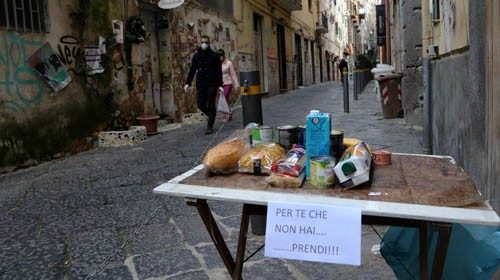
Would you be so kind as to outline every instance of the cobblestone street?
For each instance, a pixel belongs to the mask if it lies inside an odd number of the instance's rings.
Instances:
[[[232,121],[225,125],[217,136],[202,134],[206,124],[183,125],[178,129],[166,131],[149,138],[140,145],[116,148],[97,148],[80,154],[0,176],[0,279],[230,279],[194,207],[187,206],[183,199],[156,195],[151,192],[153,188],[186,171],[198,163],[207,146],[220,141],[242,126],[241,107],[235,111]],[[380,102],[376,100],[371,82],[357,102],[351,99],[350,114],[343,113],[342,85],[337,81],[303,88],[263,99],[264,123],[268,125],[302,124],[309,110],[314,109],[332,113],[332,127],[344,130],[346,136],[364,140],[375,149],[386,148],[394,152],[421,153],[421,147],[413,129],[405,126],[403,119],[383,119]],[[362,226],[362,266],[358,267],[264,258],[262,250],[244,265],[243,279],[393,279],[394,275],[381,256],[371,248],[381,242],[371,226]],[[209,202],[232,251],[235,255],[242,204]],[[247,256],[263,244],[265,238],[249,234]],[[380,232],[386,231],[384,227],[375,227]],[[216,122],[216,130],[221,124]]]

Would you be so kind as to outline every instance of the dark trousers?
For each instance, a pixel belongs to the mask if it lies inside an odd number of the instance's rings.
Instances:
[[[208,127],[213,127],[215,121],[216,113],[216,99],[217,91],[218,87],[208,86],[210,87],[205,87],[197,88],[197,103],[198,107],[202,112],[208,116]]]

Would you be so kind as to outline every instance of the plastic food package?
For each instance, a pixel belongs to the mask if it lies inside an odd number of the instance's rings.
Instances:
[[[239,161],[239,172],[245,173],[249,173],[258,175],[263,174],[270,174],[272,164],[282,157],[285,153],[285,149],[278,144],[274,143],[265,143],[257,146],[253,148],[244,155]]]
[[[204,157],[203,164],[208,171],[215,174],[226,174],[238,171],[238,161],[250,148],[249,139],[252,127],[250,126],[243,130],[239,130],[235,132],[228,138],[222,142],[210,149]]]
[[[301,187],[304,181],[305,177],[305,173],[303,170],[298,177],[285,175],[274,173],[272,172],[271,174],[266,180],[271,187],[286,188],[297,188]]]
[[[287,152],[287,154],[275,163],[273,164],[271,169],[272,173],[291,176],[294,177],[298,177],[305,166],[306,160],[306,156],[305,158],[306,151],[304,147],[299,145],[295,145],[292,149]]]

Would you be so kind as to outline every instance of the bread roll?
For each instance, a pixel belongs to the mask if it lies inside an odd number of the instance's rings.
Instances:
[[[232,172],[237,171],[238,167],[238,161],[241,157],[245,150],[245,144],[243,140],[239,139],[233,139],[228,141],[223,142],[217,145],[208,151],[203,161],[204,166],[212,173],[228,173]]]

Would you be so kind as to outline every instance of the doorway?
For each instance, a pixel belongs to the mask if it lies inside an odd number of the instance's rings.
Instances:
[[[315,61],[314,44],[314,43],[312,40],[310,43],[311,52],[312,70],[312,83],[314,84],[316,82]]]
[[[322,48],[320,45],[318,48],[319,52],[319,56],[320,72],[320,82],[324,82],[323,64],[323,59]]]
[[[265,91],[264,67],[264,64],[263,60],[264,58],[263,51],[262,18],[263,17],[255,13],[253,15],[253,22],[255,53],[255,70],[258,71],[258,75],[259,81],[256,83],[260,85],[260,92]]]
[[[327,77],[327,81],[331,81],[331,65],[330,56],[327,51],[325,54],[326,59],[326,63],[327,69],[326,68]]]
[[[144,27],[146,31],[145,40],[141,47],[143,67],[142,77],[144,81],[144,109],[145,113],[154,114],[160,113],[162,111],[161,104],[161,91],[160,87],[161,83],[160,74],[159,49],[158,30],[157,21],[158,13],[150,9],[142,8],[140,10],[140,16],[144,21]]]
[[[285,37],[285,30],[282,24],[276,24],[277,30],[277,43],[278,43],[277,47],[279,71],[279,80],[280,92],[283,92],[287,90],[287,81],[286,60]]]
[[[301,35],[295,34],[295,55],[296,65],[297,71],[296,69],[297,77],[297,86],[303,86],[303,70],[302,51],[302,40],[300,36]]]

